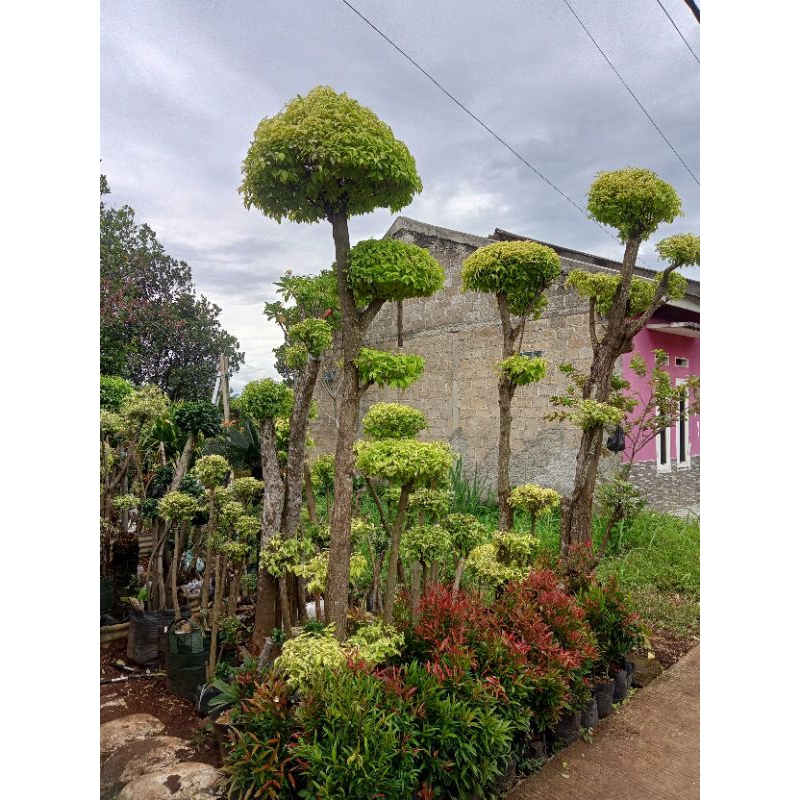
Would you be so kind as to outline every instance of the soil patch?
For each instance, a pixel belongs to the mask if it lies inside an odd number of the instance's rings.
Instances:
[[[650,636],[651,649],[666,671],[698,644],[699,637],[685,637],[668,630],[660,629],[654,629]],[[646,655],[647,650],[643,649],[639,653]]]
[[[114,684],[101,685],[100,690],[100,724],[135,713],[149,713],[165,724],[165,735],[179,737],[187,740],[194,753],[189,760],[202,762],[218,767],[222,764],[213,731],[205,729],[190,700],[170,694],[166,689],[166,679],[162,677],[131,680]],[[144,670],[128,662],[125,656],[126,642],[122,641],[100,648],[100,679],[121,677],[126,673],[115,668],[112,663],[119,660],[132,667],[140,674]]]

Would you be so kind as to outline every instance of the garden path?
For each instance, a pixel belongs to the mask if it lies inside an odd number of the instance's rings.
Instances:
[[[700,797],[699,730],[699,695],[700,649],[698,645],[598,726],[592,744],[579,740],[560,752],[535,775],[523,781],[507,796],[507,800],[621,800],[696,800]]]

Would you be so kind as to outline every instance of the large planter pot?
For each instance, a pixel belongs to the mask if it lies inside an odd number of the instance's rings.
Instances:
[[[627,696],[629,684],[628,681],[628,672],[626,667],[624,667],[614,672],[614,684],[613,699],[616,703],[622,700]]]
[[[126,654],[128,659],[140,665],[150,667],[156,667],[165,656],[167,633],[169,627],[174,621],[174,612],[170,610],[160,611],[139,611],[133,610],[131,614],[129,624],[127,649]]]
[[[100,577],[100,616],[108,614],[113,610],[115,602],[114,587],[114,576]]]
[[[612,713],[613,709],[613,695],[615,682],[612,678],[608,680],[601,680],[594,684],[592,691],[593,696],[596,702],[599,719],[603,719]]]
[[[206,681],[206,667],[210,652],[210,638],[204,636],[200,626],[190,620],[179,620],[170,627],[167,637],[166,660],[166,687],[169,692],[190,699],[195,697],[198,687]]]
[[[581,727],[586,728],[592,728],[596,726],[599,720],[599,717],[597,703],[593,696],[581,712]]]
[[[552,737],[555,748],[567,746],[576,740],[579,737],[581,716],[580,712],[569,712],[565,711],[561,716],[558,722],[552,729]]]

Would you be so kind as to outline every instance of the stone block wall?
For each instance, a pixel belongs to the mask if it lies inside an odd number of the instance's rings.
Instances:
[[[651,508],[670,513],[680,513],[693,512],[699,514],[700,504],[700,456],[690,457],[689,467],[678,468],[673,462],[671,472],[657,472],[655,461],[637,462],[631,467],[630,481],[643,492]]]
[[[443,267],[446,277],[444,287],[432,297],[406,301],[403,310],[404,352],[418,354],[426,360],[423,376],[406,390],[369,388],[362,403],[362,414],[376,401],[403,402],[422,410],[430,425],[420,438],[447,440],[461,456],[468,474],[476,467],[492,486],[496,485],[499,424],[496,365],[501,358],[501,329],[495,298],[461,290],[460,270],[466,256],[494,240],[446,230],[399,217],[387,234],[428,249]],[[580,433],[571,424],[545,421],[544,416],[552,409],[548,397],[564,392],[567,382],[557,365],[568,361],[585,371],[591,362],[587,305],[571,291],[564,290],[564,278],[573,267],[588,265],[562,257],[562,275],[549,296],[549,305],[540,319],[526,324],[521,351],[540,351],[550,366],[542,382],[518,389],[513,402],[511,483],[535,482],[565,493],[572,489]],[[391,351],[397,351],[397,304],[387,304],[375,319],[365,339],[365,346]],[[335,413],[329,396],[319,386],[316,395],[320,411],[311,431],[319,452],[333,452],[335,445]],[[601,463],[601,474],[613,471],[618,457],[609,455]]]

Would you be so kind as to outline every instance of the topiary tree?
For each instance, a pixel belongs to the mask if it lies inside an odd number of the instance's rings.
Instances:
[[[457,560],[452,591],[453,597],[457,596],[467,559],[471,551],[483,541],[487,533],[486,529],[477,517],[471,514],[457,512],[447,515],[441,522],[442,527],[448,532],[453,549],[457,556]]]
[[[275,420],[290,414],[293,406],[293,393],[291,389],[270,379],[247,383],[240,398],[241,411],[258,423],[263,480],[264,484],[261,523],[261,549],[265,548],[270,540],[279,534],[284,503],[284,489],[276,447]],[[285,581],[276,581],[263,566],[259,566],[259,580],[253,636],[254,647],[260,650],[277,623],[276,606],[276,588],[281,594],[281,603],[288,605]]]
[[[180,619],[180,611],[177,588],[177,580],[182,552],[188,526],[198,509],[197,499],[191,495],[177,490],[165,495],[158,504],[158,515],[168,523],[178,523],[174,536],[174,547],[169,571],[172,603],[176,620]],[[148,598],[151,610],[166,608],[166,597],[163,570],[163,552],[166,542],[168,526],[165,526],[163,535],[155,544],[149,561],[156,564],[156,571],[149,589]],[[148,576],[151,571],[148,566]]]
[[[513,488],[509,497],[509,504],[512,509],[526,511],[531,517],[531,535],[534,536],[537,516],[543,512],[557,506],[561,499],[559,493],[554,490],[533,484],[526,484]]]
[[[421,248],[392,240],[360,244],[351,250],[347,218],[387,206],[393,213],[407,205],[422,188],[414,160],[406,147],[373,112],[329,87],[317,87],[304,97],[297,97],[276,115],[260,122],[243,164],[243,182],[240,188],[246,207],[255,206],[272,219],[311,223],[326,220],[332,225],[336,257],[336,276],[342,327],[341,343],[342,377],[337,397],[338,413],[334,506],[331,518],[333,556],[330,563],[325,608],[328,621],[335,624],[338,637],[345,637],[349,567],[349,540],[352,511],[353,446],[358,419],[359,398],[359,372],[356,362],[367,329],[385,302],[432,294],[443,284],[444,274],[437,262]]]
[[[187,436],[169,491],[177,490],[187,471],[190,460],[195,448],[199,435],[210,437],[218,435],[221,431],[221,424],[222,418],[218,407],[209,402],[194,401],[185,401],[173,406],[171,410],[172,419],[179,431]]]
[[[560,274],[560,260],[554,250],[535,242],[515,241],[510,242],[497,242],[478,249],[464,261],[462,269],[462,291],[476,291],[495,295],[501,321],[502,339],[502,360],[498,365],[498,388],[500,419],[497,489],[499,508],[499,530],[509,530],[512,525],[512,511],[508,503],[510,488],[509,468],[510,464],[511,404],[517,388],[543,379],[547,365],[543,359],[525,357],[520,354],[527,319],[538,319],[547,304],[546,290]]]
[[[445,558],[452,546],[448,532],[444,527],[436,524],[429,525],[417,525],[410,528],[403,533],[400,543],[400,553],[406,560],[421,564],[421,583],[425,590],[429,589],[432,583],[431,574],[433,565]],[[412,621],[416,623],[419,616],[419,607],[421,592],[419,572],[415,570],[410,591]]]
[[[394,519],[389,526],[388,517],[375,493],[373,492],[384,526],[389,534],[389,548],[387,556],[387,572],[383,616],[385,624],[390,625],[393,619],[400,539],[411,489],[445,479],[455,456],[449,445],[443,442],[422,442],[409,438],[398,438],[399,435],[416,435],[424,419],[416,409],[396,403],[394,409],[387,410],[384,404],[376,404],[378,410],[368,412],[364,419],[365,428],[376,441],[359,442],[356,447],[356,465],[359,471],[368,478],[375,478],[400,487],[400,494]]]
[[[564,554],[572,544],[591,541],[591,515],[598,463],[601,455],[604,427],[610,420],[603,412],[613,390],[614,364],[623,353],[631,352],[633,339],[644,327],[658,309],[669,300],[682,297],[687,281],[675,270],[692,265],[700,265],[700,237],[688,234],[669,237],[656,244],[656,249],[667,265],[653,282],[633,275],[640,244],[653,234],[662,222],[671,222],[681,214],[681,201],[673,188],[648,169],[628,168],[599,174],[589,190],[587,207],[591,217],[601,223],[615,228],[626,246],[622,266],[618,274],[596,273],[573,270],[565,283],[588,300],[592,363],[581,392],[585,407],[581,426],[582,430],[573,491],[562,502],[561,549]],[[585,400],[598,404],[589,408]]]

